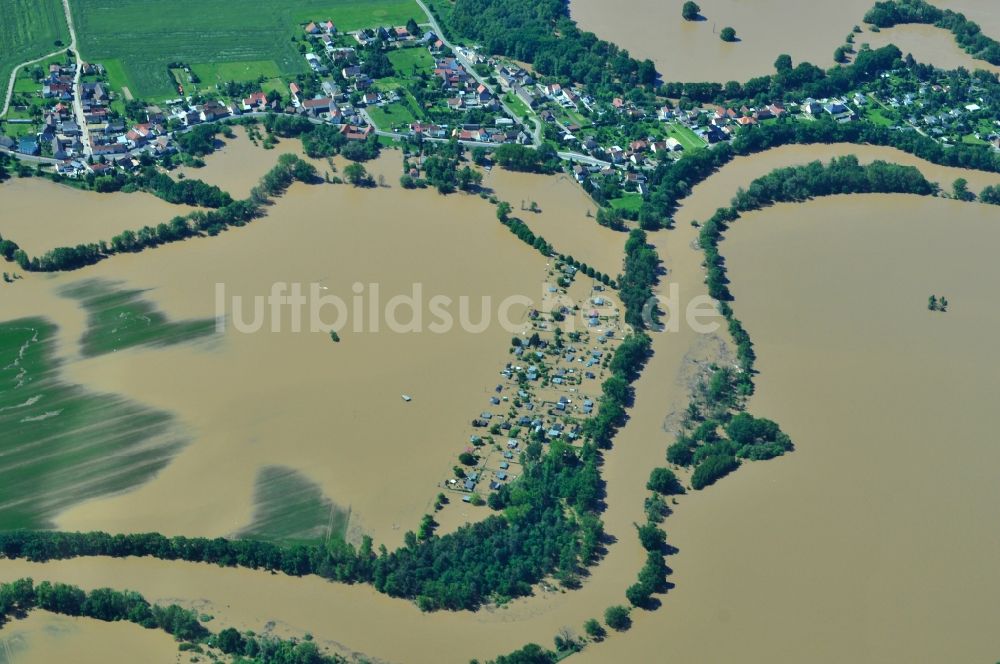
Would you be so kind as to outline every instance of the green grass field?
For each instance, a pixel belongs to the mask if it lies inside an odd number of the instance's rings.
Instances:
[[[707,143],[701,139],[690,129],[681,125],[671,123],[667,125],[667,133],[669,137],[673,137],[683,146],[685,150],[691,150],[706,147]]]
[[[619,198],[609,200],[611,208],[632,212],[638,212],[642,204],[643,200],[641,195],[637,193],[632,193],[626,192]]]
[[[372,119],[380,130],[389,131],[396,127],[404,127],[419,120],[408,107],[404,102],[395,102],[381,107],[369,107],[367,110]]]
[[[865,111],[865,116],[867,120],[875,124],[883,126],[892,126],[896,123],[892,119],[886,116],[886,111],[879,107],[872,105],[868,105]]]
[[[256,480],[254,501],[255,505],[253,520],[250,526],[238,533],[239,537],[272,541],[300,543],[313,543],[345,538],[350,511],[342,509],[325,496],[319,486],[295,470],[283,467],[272,466],[261,469]]]
[[[426,48],[418,46],[414,47],[394,50],[389,53],[388,57],[399,77],[404,79],[411,76],[415,73],[422,72],[429,72],[433,71],[434,65],[434,59]]]
[[[56,39],[67,45],[69,41],[68,29],[60,0],[0,0],[0,83],[4,94],[12,71],[16,65],[57,50]]]
[[[57,327],[41,318],[0,323],[0,441],[0,529],[52,527],[51,518],[66,508],[89,499],[137,487],[161,470],[186,442],[173,429],[171,417],[166,413],[152,410],[116,395],[95,393],[65,381],[60,374],[60,364],[55,355]]]
[[[520,118],[525,119],[529,116],[530,110],[526,104],[521,99],[511,92],[509,90],[504,97],[504,101],[510,108],[513,112],[517,114]]]
[[[412,16],[421,22],[423,14],[413,0],[294,0],[248,4],[228,0],[74,0],[73,9],[83,57],[94,62],[120,61],[122,70],[111,77],[113,89],[127,84],[134,96],[156,101],[175,96],[176,92],[167,71],[167,64],[176,61],[212,68],[207,77],[199,75],[206,84],[218,75],[248,80],[260,75],[289,77],[305,72],[307,66],[291,37],[302,37],[301,22],[331,18],[341,31],[381,24],[403,24]],[[258,66],[262,69],[256,73],[251,70]]]

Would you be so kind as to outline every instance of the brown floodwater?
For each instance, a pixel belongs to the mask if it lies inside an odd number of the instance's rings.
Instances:
[[[171,636],[162,631],[146,629],[132,623],[120,622],[109,623],[90,619],[57,615],[42,611],[34,611],[25,618],[13,620],[0,629],[0,664],[49,664],[67,662],[78,664],[106,664],[110,662],[142,662],[152,664],[172,664],[190,660],[190,653],[183,657]]]
[[[62,528],[223,535],[250,524],[255,477],[261,468],[277,464],[299,470],[336,504],[352,511],[352,528],[394,548],[428,509],[468,437],[468,422],[486,406],[512,334],[495,324],[499,302],[510,295],[541,299],[547,261],[497,222],[492,207],[477,197],[458,194],[446,198],[429,191],[407,192],[397,187],[362,191],[346,185],[297,185],[261,220],[217,237],[171,245],[140,254],[119,256],[72,274],[29,279],[2,290],[5,318],[43,313],[78,334],[82,320],[53,295],[61,286],[95,278],[146,292],[145,296],[172,318],[202,318],[215,316],[216,284],[223,284],[228,297],[268,295],[274,282],[318,284],[354,307],[354,284],[362,284],[366,318],[376,297],[370,284],[378,284],[379,309],[394,296],[424,289],[423,333],[392,333],[383,321],[375,333],[365,319],[351,319],[338,345],[325,333],[292,332],[286,311],[280,332],[238,333],[231,324],[222,338],[211,343],[126,351],[71,363],[65,369],[69,379],[92,389],[120,394],[171,413],[194,441],[155,479],[136,491],[81,504],[56,520]],[[456,323],[447,334],[426,331],[434,319],[426,305],[433,295],[451,296]],[[459,298],[470,297],[467,316],[474,325],[481,320],[481,296],[492,297],[492,322],[481,334],[461,331]],[[391,153],[371,170],[399,173],[399,154]],[[510,312],[513,323],[524,323],[526,306],[517,303]],[[411,320],[405,305],[398,313],[401,324]],[[63,337],[61,346],[71,350],[74,339]],[[252,319],[249,300],[242,317]]]
[[[394,522],[411,528],[432,499],[464,437],[462,412],[478,413],[506,344],[501,335],[484,345],[482,370],[474,368],[478,355],[455,352],[450,359],[419,364],[409,355],[420,350],[437,359],[440,352],[427,341],[392,354],[394,363],[350,334],[338,346],[325,339],[303,339],[301,351],[281,336],[227,335],[218,347],[136,351],[70,365],[73,380],[126,394],[175,413],[213,444],[191,446],[156,480],[133,494],[88,504],[63,516],[67,527],[106,527],[104,521],[130,529],[152,521],[170,532],[221,531],[250,515],[254,468],[270,462],[297,468],[338,503],[348,502],[377,541],[392,540]],[[34,565],[20,561],[0,561],[0,573],[66,580],[89,588],[105,585],[133,587],[153,601],[178,601],[216,615],[220,624],[260,630],[271,620],[284,635],[314,634],[322,643],[396,662],[464,662],[509,651],[530,640],[547,645],[563,626],[580,634],[583,621],[620,602],[644,558],[632,524],[643,520],[644,483],[650,469],[663,463],[669,415],[684,406],[693,361],[719,356],[720,340],[682,329],[654,335],[654,355],[636,385],[636,403],[602,470],[607,486],[606,530],[617,540],[580,590],[567,593],[539,591],[536,596],[483,612],[422,614],[413,604],[379,595],[369,588],[203,565],[141,559],[85,559]],[[27,279],[17,302],[22,311],[49,304],[54,286],[68,278],[102,276],[153,289],[149,296],[173,317],[210,316],[212,295],[200,289],[231,278],[235,292],[252,293],[278,275],[295,274],[302,265],[321,280],[329,274],[367,277],[365,266],[395,283],[392,269],[364,262],[365,242],[375,242],[390,255],[408,259],[405,271],[453,280],[453,268],[487,292],[497,284],[482,274],[484,244],[504,266],[498,281],[508,285],[523,270],[530,285],[545,277],[544,261],[520,254],[513,236],[495,221],[492,209],[471,198],[441,197],[430,192],[360,191],[345,187],[297,186],[263,220],[215,239],[194,241],[138,255],[117,257],[79,274]],[[594,661],[636,661],[660,656],[667,642],[699,661],[698,648],[708,637],[677,616],[704,615],[721,605],[704,584],[714,581],[719,565],[705,550],[717,544],[704,539],[714,519],[728,524],[740,498],[715,498],[733,485],[755,487],[762,474],[774,473],[809,450],[808,435],[762,403],[767,385],[761,383],[755,412],[779,419],[801,448],[786,460],[751,465],[703,494],[687,497],[665,526],[681,553],[670,559],[676,585],[659,612],[636,614],[633,632],[589,649],[582,657]],[[689,221],[706,217],[748,181],[777,167],[847,153],[919,164],[930,177],[946,183],[962,173],[976,190],[997,177],[931,166],[894,150],[836,145],[793,146],[738,160],[698,187],[678,214],[678,230],[651,236],[671,272],[660,291],[677,282],[683,303],[704,292],[699,254],[689,246],[696,234]],[[426,398],[444,401],[426,419],[437,436],[396,435],[421,430],[413,419],[393,423],[402,389],[410,389],[418,408]],[[433,459],[392,483],[371,485],[395,468],[397,459],[415,460],[414,446]],[[448,254],[449,267],[422,258],[444,240],[467,249],[469,256]],[[419,232],[404,219],[378,220],[383,203],[388,210],[411,209],[420,217]],[[760,525],[754,540],[768,536],[785,543],[789,535],[775,519],[772,534]],[[364,353],[368,361],[354,363],[340,355],[328,361],[326,350]],[[352,424],[342,400],[364,410],[364,426]],[[346,427],[364,446],[321,434]],[[315,374],[342,366],[350,385]],[[351,224],[351,235],[334,232],[345,217]],[[364,375],[377,369],[380,386],[370,385]],[[731,563],[730,544],[714,553]],[[441,239],[434,229],[443,224],[452,235]],[[796,591],[795,578],[786,579],[786,595]],[[142,521],[128,514],[130,504],[144,514]],[[58,320],[74,321],[64,304]],[[275,413],[278,402],[294,414]],[[419,387],[385,387],[395,381]],[[916,198],[918,204],[951,202]],[[868,571],[861,562],[849,575]],[[447,339],[453,352],[462,339]],[[446,380],[455,375],[454,397]],[[365,426],[390,435],[377,438]],[[310,217],[317,206],[330,212]],[[782,630],[781,639],[798,638]]]
[[[734,225],[721,249],[729,265],[736,310],[755,342],[760,373],[751,412],[777,420],[796,442],[796,452],[777,461],[751,465],[684,503],[665,525],[672,542],[681,552],[671,559],[677,586],[665,599],[665,611],[638,622],[631,635],[591,650],[581,661],[651,660],[666,648],[674,657],[695,661],[928,662],[993,660],[1000,645],[992,620],[1000,611],[1000,538],[993,527],[1000,515],[1000,489],[992,471],[1000,462],[987,412],[1000,383],[996,370],[1000,356],[991,334],[1000,320],[994,301],[999,280],[987,269],[1000,234],[996,207],[937,199],[876,195],[832,198],[751,213]],[[944,315],[926,310],[931,292],[946,295],[952,306]]]
[[[963,67],[970,70],[981,69],[1000,74],[1000,67],[981,60],[974,59],[957,45],[952,34],[948,31],[928,25],[914,24],[898,26],[876,33],[866,31],[862,34],[856,36],[856,44],[868,43],[873,49],[894,43],[904,54],[911,53],[917,61],[947,69]]]
[[[628,49],[634,57],[652,59],[666,81],[744,81],[752,77],[773,73],[773,62],[779,54],[787,53],[797,62],[808,61],[822,67],[833,66],[833,53],[873,4],[872,0],[845,0],[841,2],[773,0],[707,0],[699,3],[706,20],[690,22],[681,19],[682,0],[659,2],[652,0],[571,0],[571,15],[581,28]],[[934,38],[921,43],[915,38],[921,31],[910,30],[911,26],[883,31],[877,35],[866,32],[856,36],[856,43],[891,40],[897,34],[917,60],[946,66],[964,56],[965,66],[990,66],[980,61],[974,61],[955,46],[950,33],[941,31],[945,39]],[[981,24],[985,34],[1000,37],[1000,15],[993,0],[946,0],[934,4],[962,11]],[[717,33],[725,26],[734,27],[741,42],[723,43]]]
[[[495,167],[484,179],[484,186],[493,189],[498,198],[510,203],[513,208],[513,215],[520,217],[537,234],[545,238],[560,253],[571,256],[592,266],[597,270],[615,277],[621,272],[623,249],[627,234],[598,225],[595,220],[598,207],[586,192],[567,174],[543,176],[508,171]],[[530,212],[531,202],[537,203],[540,212]]]
[[[181,175],[187,178],[199,179],[209,184],[215,185],[228,192],[235,198],[245,198],[249,196],[251,188],[257,184],[262,176],[274,165],[281,154],[290,153],[298,154],[302,153],[300,141],[291,139],[281,139],[273,149],[265,150],[258,139],[256,146],[248,136],[245,127],[235,126],[231,128],[235,137],[229,138],[220,135],[218,138],[223,144],[221,148],[203,158],[205,165],[199,168],[181,167],[174,172],[174,177]],[[263,134],[263,128],[258,126],[258,131]]]
[[[104,194],[76,189],[67,185],[55,185],[44,178],[13,178],[0,185],[0,235],[17,243],[30,255],[36,256],[56,247],[107,240],[125,230],[135,229],[168,221],[174,216],[187,214],[196,208],[183,205],[173,205],[144,192],[125,194]]]

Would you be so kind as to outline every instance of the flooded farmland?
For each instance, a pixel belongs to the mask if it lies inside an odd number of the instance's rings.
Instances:
[[[183,661],[173,638],[164,632],[146,629],[131,623],[107,623],[85,618],[73,618],[35,610],[26,617],[6,624],[0,634],[0,664],[51,664],[55,662],[73,662],[77,664],[104,664],[110,661],[131,661],[152,664],[172,664]]]
[[[464,333],[459,326],[460,314],[479,324],[482,295],[491,297],[493,318],[499,302],[511,294],[540,300],[546,275],[545,259],[498,224],[492,207],[477,197],[386,189],[367,191],[336,185],[296,185],[262,220],[216,237],[171,245],[139,254],[119,256],[78,272],[51,277],[34,275],[2,291],[4,318],[43,314],[59,326],[60,347],[72,357],[84,327],[79,315],[56,292],[84,279],[139,291],[170,319],[211,319],[215,316],[216,284],[223,284],[228,298],[241,295],[247,303],[244,319],[251,320],[250,298],[268,295],[274,282],[313,284],[353,304],[355,283],[364,287],[364,316],[397,295],[412,295],[415,283],[424,293],[422,333],[371,332],[347,326],[338,345],[325,333],[292,332],[287,318],[280,333],[241,334],[230,326],[224,335],[169,347],[140,347],[68,363],[64,372],[71,381],[102,393],[119,394],[171,415],[197,444],[186,447],[156,479],[133,492],[84,503],[58,516],[61,528],[223,535],[249,528],[261,470],[274,465],[296,470],[321,489],[323,500],[351,513],[352,527],[393,548],[428,509],[462,447],[469,420],[483,409],[503,361],[511,333],[492,323],[481,333]],[[425,333],[431,319],[425,300],[436,294],[454,298],[454,329],[445,334]],[[523,304],[511,307],[510,318],[522,323],[528,312]],[[398,155],[388,155],[385,168],[399,173]],[[441,246],[462,246],[461,253],[441,254]],[[408,308],[401,307],[399,321],[409,322]],[[402,392],[414,397],[410,404],[399,399]],[[472,299],[459,311],[462,295]]]
[[[58,246],[68,246],[108,239],[124,230],[135,229],[147,223],[155,225],[196,209],[185,205],[173,205],[146,193],[108,194],[79,190],[69,186],[55,186],[46,179],[33,178],[14,178],[0,185],[0,235],[16,242],[30,255],[40,255]],[[145,220],[137,224],[136,219]]]
[[[350,506],[364,528],[389,545],[426,510],[458,449],[464,423],[454,412],[479,412],[506,345],[505,335],[476,343],[448,337],[446,349],[394,339],[392,353],[406,365],[365,377],[384,348],[347,334],[337,346],[324,337],[291,343],[282,335],[226,335],[221,342],[153,349],[141,348],[68,365],[68,375],[82,384],[122,393],[174,414],[213,446],[188,446],[158,478],[137,492],[87,504],[63,514],[60,527],[131,529],[150,522],[169,533],[231,532],[254,524],[253,497],[260,484],[260,469],[279,464],[298,471],[336,505]],[[719,341],[683,330],[654,336],[654,356],[636,385],[636,403],[603,468],[608,494],[605,528],[617,540],[580,590],[567,593],[539,591],[536,596],[477,613],[421,613],[413,604],[379,595],[370,588],[193,564],[140,559],[84,559],[35,565],[20,561],[0,561],[2,575],[57,579],[87,587],[128,586],[156,601],[175,600],[215,615],[220,624],[259,630],[274,620],[276,632],[290,637],[312,632],[322,644],[395,662],[460,662],[507,652],[530,640],[545,644],[564,626],[580,634],[583,622],[622,600],[644,557],[632,524],[643,519],[644,480],[651,468],[663,464],[671,412],[684,407],[690,363],[717,355]],[[375,247],[417,271],[427,283],[451,283],[453,268],[476,279],[475,288],[503,292],[523,271],[527,288],[538,288],[545,275],[544,261],[496,223],[492,208],[475,199],[396,190],[360,191],[345,187],[296,185],[264,220],[209,240],[199,240],[113,259],[77,274],[47,278],[31,275],[12,304],[24,316],[42,306],[71,330],[84,327],[75,308],[53,293],[58,285],[86,277],[120,281],[139,289],[173,320],[213,316],[213,284],[220,281],[233,284],[231,292],[250,295],[275,279],[315,278],[332,288],[346,278],[364,280],[386,268],[365,261]],[[657,613],[636,613],[634,631],[589,648],[579,659],[597,662],[661,656],[666,642],[696,660],[709,633],[687,616],[735,615],[720,608],[737,582],[725,589],[717,580],[721,557],[738,545],[742,556],[766,569],[750,544],[711,538],[744,533],[733,524],[743,496],[731,497],[730,490],[765,491],[757,483],[810,453],[810,434],[767,403],[765,340],[756,332],[742,291],[735,287],[738,310],[757,341],[762,373],[754,413],[778,420],[794,437],[800,449],[787,459],[750,466],[705,492],[685,498],[664,526],[681,553],[669,559],[676,586]],[[699,254],[691,248],[691,219],[705,219],[740,186],[776,167],[844,154],[919,164],[927,175],[945,185],[962,173],[975,191],[997,177],[931,166],[893,150],[836,145],[792,146],[737,160],[697,188],[678,214],[678,230],[652,236],[670,272],[660,291],[676,281],[682,288],[682,303],[703,292]],[[748,521],[759,549],[773,553],[773,546],[800,553],[799,570],[830,564],[814,546],[791,547],[775,506],[747,499],[768,517]],[[798,579],[771,572],[761,582],[741,565],[740,583],[765,582],[793,606]],[[791,638],[762,628],[741,636],[747,652],[774,652],[766,637]],[[914,198],[915,205],[950,219],[964,214],[955,202]],[[417,406],[441,398],[434,408],[397,423],[385,415],[392,406]],[[564,219],[552,215],[546,238],[558,247],[578,215]],[[469,256],[448,254],[449,264],[428,260],[444,240],[469,248]],[[493,282],[477,273],[491,250],[505,266]],[[354,424],[341,402],[363,408],[373,403],[361,416],[373,431]],[[867,573],[869,564],[858,552],[842,575]],[[391,381],[409,386],[415,401],[404,405]],[[529,224],[557,208],[532,192],[544,209],[541,215],[522,214]],[[397,464],[383,461],[389,452],[403,461],[401,474],[381,483]],[[392,216],[405,206],[419,216],[419,226]],[[364,357],[328,359],[324,351],[349,349]],[[739,610],[760,612],[761,594],[737,598],[755,606]],[[309,442],[277,435],[281,430],[306,433]],[[958,286],[941,283],[957,308]],[[440,436],[409,435],[431,425]],[[178,498],[169,488],[179,486],[193,495]],[[318,208],[330,211],[315,219],[308,213]],[[352,440],[326,434],[348,430]],[[382,165],[388,175],[393,168],[391,155]],[[350,235],[341,231],[344,218],[352,225]],[[448,219],[429,212],[448,209]],[[390,268],[388,283],[400,288]],[[854,444],[873,444],[860,434]],[[868,459],[874,476],[878,456]],[[791,218],[806,207],[789,207]],[[427,643],[450,643],[444,651]],[[866,459],[859,451],[854,469]],[[423,364],[412,356],[427,353]]]
[[[781,53],[789,53],[795,62],[808,61],[825,68],[833,65],[833,52],[855,25],[862,25],[862,17],[873,5],[872,0],[849,0],[833,3],[811,0],[794,3],[787,0],[708,0],[699,3],[705,20],[688,22],[681,18],[682,0],[655,2],[648,0],[626,0],[622,3],[603,0],[571,0],[571,15],[581,28],[596,33],[599,37],[625,46],[634,57],[652,59],[666,81],[688,81],[744,80],[773,72],[774,59]],[[938,30],[942,34],[923,41],[917,37],[937,29],[920,26],[903,26],[874,34],[867,31],[857,36],[856,43],[871,42],[872,46],[893,40],[898,33],[903,52],[911,51],[917,60],[946,67],[964,63],[966,67],[991,67],[987,63],[972,60],[955,45],[950,33]],[[990,0],[948,0],[934,4],[966,13],[968,17],[981,23],[985,34],[1000,35],[996,7]],[[741,41],[734,43],[721,42],[717,32],[726,26],[733,27]]]

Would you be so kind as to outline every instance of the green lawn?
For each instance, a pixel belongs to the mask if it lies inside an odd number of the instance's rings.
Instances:
[[[73,0],[72,5],[83,58],[106,65],[111,60],[120,61],[120,68],[111,79],[113,89],[127,84],[135,97],[156,101],[177,95],[166,67],[171,61],[211,68],[201,79],[207,83],[219,76],[247,79],[262,75],[272,78],[293,76],[306,72],[308,67],[291,36],[302,37],[301,22],[331,18],[341,31],[379,24],[402,25],[411,17],[421,20],[423,15],[413,0],[291,0],[256,3],[250,8],[244,3],[227,0]]]
[[[398,75],[403,78],[409,77],[418,72],[429,72],[433,71],[434,65],[434,59],[426,48],[421,46],[394,50],[389,52],[388,57]]]
[[[0,323],[0,442],[0,529],[53,527],[52,518],[60,512],[83,501],[137,487],[163,469],[186,442],[175,432],[170,415],[127,400],[123,396],[93,392],[64,380],[56,354],[57,327],[40,318]]]
[[[984,145],[990,145],[987,142],[980,139],[973,134],[969,134],[962,137],[962,142],[967,144]]]
[[[886,112],[880,107],[869,105],[865,111],[865,116],[867,120],[875,124],[883,126],[892,126],[896,123],[891,118],[887,117]]]
[[[381,107],[369,107],[367,110],[372,119],[380,130],[389,131],[396,127],[404,127],[418,120],[407,104],[400,102],[395,102]]]
[[[685,150],[691,150],[705,147],[707,143],[701,139],[690,129],[684,126],[671,123],[667,123],[667,135],[674,138],[683,146]]]
[[[509,90],[504,97],[504,101],[511,110],[523,119],[527,118],[530,112],[529,108],[521,99],[511,92]]]
[[[0,0],[0,85],[4,93],[12,70],[16,65],[57,50],[55,40],[60,40],[64,45],[69,43],[68,30],[60,0]]]
[[[612,208],[632,212],[638,212],[642,204],[643,200],[640,194],[632,192],[625,192],[622,197],[609,200]]]

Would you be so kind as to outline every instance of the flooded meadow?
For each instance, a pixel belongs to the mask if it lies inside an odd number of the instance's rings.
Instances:
[[[824,68],[833,66],[833,51],[842,44],[855,25],[863,25],[862,17],[873,5],[872,0],[848,0],[832,3],[815,0],[793,3],[783,0],[707,0],[699,2],[704,20],[687,22],[681,18],[682,0],[659,2],[648,0],[626,0],[622,3],[603,0],[570,0],[571,16],[582,29],[596,33],[600,38],[625,46],[634,57],[653,59],[665,81],[745,81],[754,77],[774,73],[773,63],[779,54],[788,53],[795,62],[807,61]],[[928,26],[900,26],[875,34],[866,30],[856,37],[856,44],[870,42],[873,47],[894,41],[905,52],[910,51],[917,60],[945,67],[963,65],[970,69],[978,67],[997,70],[987,63],[972,59],[957,47],[950,33]],[[986,34],[1000,35],[1000,14],[991,0],[945,0],[935,5],[961,12],[979,23]],[[732,43],[721,42],[718,33],[726,25],[734,28],[740,41]]]

